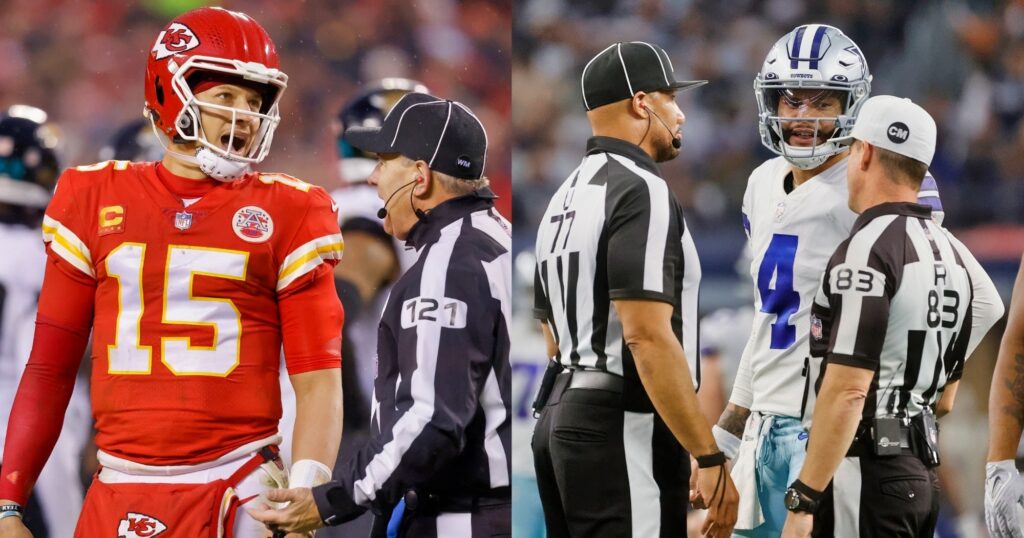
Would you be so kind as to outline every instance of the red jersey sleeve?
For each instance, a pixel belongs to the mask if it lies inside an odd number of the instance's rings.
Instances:
[[[42,226],[43,238],[49,258],[57,262],[57,266],[71,277],[83,283],[95,282],[96,275],[90,249],[87,244],[91,227],[83,211],[86,198],[78,192],[79,173],[72,168],[64,171],[58,182],[55,193],[46,210]]]
[[[344,322],[344,311],[336,292],[332,269],[329,264],[320,264],[308,275],[309,284],[279,299],[279,305],[283,345],[286,365],[289,375],[329,368],[341,368],[342,327]]]
[[[331,198],[322,188],[313,186],[308,193],[308,204],[304,216],[292,232],[290,239],[285,243],[284,256],[279,267],[277,289],[279,297],[303,286],[307,276],[323,263],[333,267],[341,260],[344,244],[337,220],[336,206]]]
[[[337,219],[337,207],[332,199],[322,188],[309,185],[309,189],[302,198],[306,204],[304,214],[289,231],[289,236],[281,250],[283,257],[279,265],[277,290],[286,367],[291,375],[320,369],[341,368],[341,337],[344,313],[334,285],[333,268],[341,260],[344,244]]]

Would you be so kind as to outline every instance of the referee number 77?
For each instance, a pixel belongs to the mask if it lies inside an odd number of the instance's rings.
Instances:
[[[552,216],[550,220],[551,223],[558,223],[558,227],[552,241],[550,252],[554,253],[561,230],[565,221],[568,221],[562,247],[563,251],[567,246],[568,240],[575,217],[575,209],[562,214]]]

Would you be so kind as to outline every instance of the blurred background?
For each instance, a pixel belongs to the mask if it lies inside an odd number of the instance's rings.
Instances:
[[[684,116],[682,156],[660,168],[685,209],[703,269],[701,298],[704,387],[700,390],[706,414],[716,420],[731,390],[733,376],[749,330],[753,289],[741,254],[745,241],[739,208],[750,171],[774,155],[760,145],[752,82],[773,42],[800,24],[823,23],[838,27],[862,48],[873,76],[872,95],[892,94],[911,98],[932,113],[939,127],[939,146],[931,170],[937,180],[946,214],[944,222],[986,266],[1007,304],[1024,247],[1024,53],[1024,1],[775,0],[517,0],[513,25],[513,212],[517,258],[517,334],[513,351],[514,394],[522,398],[516,440],[515,537],[539,537],[532,487],[532,459],[528,451],[533,422],[527,412],[544,364],[542,340],[529,311],[534,232],[551,194],[580,161],[589,132],[578,79],[587,60],[611,43],[641,39],[659,44],[670,54],[678,79],[710,79],[710,85],[678,95]],[[1000,322],[968,363],[954,412],[942,421],[944,493],[940,536],[986,536],[982,522],[988,390],[1002,326]],[[717,386],[706,378],[719,371]]]
[[[317,0],[285,2],[269,0],[228,0],[221,2],[197,0],[0,0],[0,112],[16,104],[37,107],[48,113],[49,134],[57,134],[57,154],[62,168],[99,162],[115,157],[110,146],[119,133],[121,145],[136,153],[136,160],[155,160],[147,130],[134,126],[118,133],[129,122],[142,119],[146,57],[161,29],[174,17],[197,6],[214,5],[245,12],[263,25],[274,41],[289,82],[280,106],[282,118],[268,158],[255,168],[265,172],[283,172],[336,192],[345,185],[339,168],[336,118],[345,103],[385,77],[405,77],[421,82],[435,95],[463,102],[475,112],[487,131],[489,144],[486,174],[499,198],[496,206],[508,217],[511,209],[511,87],[510,83],[512,0]],[[14,312],[11,301],[0,298],[0,430],[5,430],[9,408],[31,340],[34,309]],[[50,464],[62,473],[77,469],[86,485],[95,469],[95,448],[89,443],[91,423],[84,371],[65,422],[64,436]],[[51,506],[43,508],[51,537],[70,538],[81,500],[82,488],[62,480],[41,481],[39,486],[50,483]],[[360,381],[372,382],[375,367],[372,350],[359,349]],[[322,536],[365,535],[365,525],[321,531]],[[342,189],[337,195],[343,208],[366,201]],[[19,253],[0,239],[0,249],[17,261]],[[381,298],[377,295],[366,311],[380,308]],[[365,332],[376,335],[376,322],[368,323]],[[346,446],[358,441],[346,431]],[[375,213],[377,205],[356,213]],[[359,408],[369,417],[368,401]],[[366,204],[377,203],[372,192]]]
[[[434,94],[463,102],[479,116],[490,138],[487,174],[502,198],[499,204],[507,215],[510,201],[509,123],[511,98],[509,85],[511,0],[471,0],[368,0],[279,2],[263,0],[213,2],[193,0],[3,0],[4,15],[0,21],[0,108],[17,103],[41,107],[62,131],[60,154],[63,167],[98,162],[100,149],[123,123],[142,117],[145,58],[162,27],[176,15],[202,5],[216,5],[245,12],[261,23],[273,38],[289,81],[281,106],[282,119],[269,157],[258,167],[263,171],[281,171],[332,190],[341,184],[336,169],[335,137],[330,124],[344,103],[369,84],[385,77],[408,77],[424,83]]]

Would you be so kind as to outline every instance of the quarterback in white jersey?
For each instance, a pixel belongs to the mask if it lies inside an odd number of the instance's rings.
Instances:
[[[753,327],[743,353],[728,407],[714,429],[717,442],[734,461],[732,475],[742,498],[735,532],[742,536],[779,536],[787,514],[783,499],[786,489],[798,476],[805,453],[808,422],[811,418],[818,364],[809,358],[809,335],[814,329],[809,311],[824,270],[836,247],[847,238],[857,216],[848,206],[846,171],[847,148],[832,140],[847,135],[870,92],[871,77],[864,56],[856,44],[835,27],[813,24],[798,27],[774,44],[754,82],[762,143],[779,156],[760,165],[750,176],[743,203],[743,223],[748,234],[752,256],[750,272],[755,288]],[[934,179],[926,177],[919,202],[930,205],[942,216]]]
[[[795,188],[786,186],[793,183],[792,166],[783,156],[762,163],[750,176],[743,203],[743,219],[753,257],[750,266],[750,275],[755,286],[754,304],[755,312],[751,333],[744,350],[731,397],[732,402],[762,413],[800,418],[809,427],[818,366],[809,359],[808,338],[811,330],[810,307],[825,267],[836,248],[849,234],[857,215],[847,206],[846,153],[842,152],[827,161],[828,166]],[[922,184],[918,202],[933,207],[933,217],[940,225],[943,215],[934,178],[929,173]]]
[[[787,177],[793,166],[781,156],[760,165],[750,176],[743,204],[744,224],[754,256],[750,265],[750,274],[756,288],[754,297],[755,317],[730,401],[740,404],[757,402],[756,410],[762,413],[800,418],[809,427],[814,395],[813,383],[817,377],[817,365],[809,359],[808,338],[811,330],[810,307],[825,266],[839,244],[848,237],[857,215],[847,207],[846,156],[844,151],[835,162],[796,189],[786,192]],[[919,194],[919,203],[932,207],[934,220],[940,225],[943,215],[934,178],[928,173]]]

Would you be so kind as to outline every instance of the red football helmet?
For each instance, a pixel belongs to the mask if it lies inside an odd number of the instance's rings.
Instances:
[[[195,141],[222,157],[247,164],[261,162],[268,153],[275,129],[280,120],[278,104],[287,84],[287,75],[279,70],[279,59],[271,38],[260,24],[245,14],[216,7],[203,7],[183,14],[171,21],[158,36],[148,57],[145,82],[146,114],[163,134],[177,141]],[[257,112],[198,101],[190,84],[211,79],[236,79],[244,85],[255,85],[263,89],[264,99],[261,109]],[[199,115],[201,107],[229,112],[232,116],[232,128],[226,149],[208,139],[202,128]],[[235,136],[235,122],[241,115],[258,119],[259,127],[245,155],[230,152]]]

